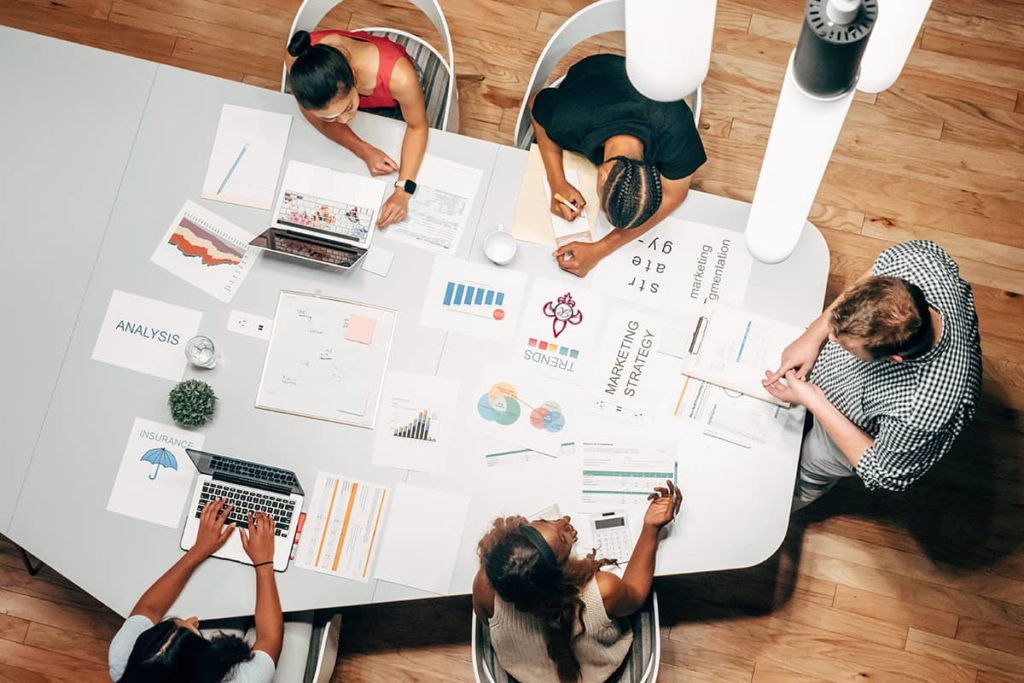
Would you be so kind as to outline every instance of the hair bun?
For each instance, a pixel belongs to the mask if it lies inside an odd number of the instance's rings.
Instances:
[[[299,30],[293,34],[288,44],[287,49],[288,53],[294,57],[299,57],[308,51],[311,46],[311,37],[309,32],[304,30]]]

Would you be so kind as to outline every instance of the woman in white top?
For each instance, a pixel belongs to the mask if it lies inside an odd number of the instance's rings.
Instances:
[[[109,673],[112,681],[123,683],[154,683],[186,681],[190,683],[271,683],[282,647],[283,633],[283,618],[274,575],[274,523],[271,517],[263,513],[248,516],[248,531],[239,529],[243,546],[253,563],[256,574],[255,642],[252,646],[236,636],[219,635],[207,640],[198,629],[198,619],[164,618],[167,611],[176,600],[195,569],[226,542],[235,529],[235,524],[227,525],[226,520],[233,506],[225,506],[226,500],[218,499],[206,505],[201,515],[200,529],[193,547],[145,592],[112,642],[108,654]]]
[[[569,517],[531,522],[520,516],[496,519],[490,532],[481,539],[478,549],[481,565],[473,585],[473,607],[478,617],[487,621],[493,646],[500,665],[521,683],[601,683],[617,672],[629,652],[633,633],[624,619],[644,606],[650,592],[660,529],[673,520],[683,500],[679,489],[671,481],[651,494],[641,533],[622,578],[599,569],[615,563],[614,559],[596,559],[596,551],[580,559],[571,554],[578,535]]]

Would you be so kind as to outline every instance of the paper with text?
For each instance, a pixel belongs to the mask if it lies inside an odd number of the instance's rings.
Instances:
[[[390,491],[386,486],[349,479],[341,475],[318,472],[296,558],[296,566],[302,568],[362,582],[370,580],[370,571],[381,534],[385,507]]]
[[[386,378],[380,412],[380,424],[376,430],[372,462],[376,465],[436,473],[442,472],[446,466],[448,451],[453,447],[459,387],[459,380],[428,375],[419,375],[392,371]]]
[[[678,477],[675,449],[673,442],[641,439],[617,440],[585,440],[577,443],[577,451],[582,455],[582,504],[589,508],[610,508],[646,504],[648,495],[652,493],[655,487],[665,487],[667,480],[676,481]]]

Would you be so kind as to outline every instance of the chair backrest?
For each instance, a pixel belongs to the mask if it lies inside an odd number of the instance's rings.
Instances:
[[[658,612],[658,601],[656,592],[652,591],[646,605],[630,618],[633,632],[633,644],[624,667],[609,683],[655,683],[660,667],[661,646],[660,641],[660,620]],[[510,683],[510,677],[501,667],[491,644],[488,626],[473,613],[472,620],[472,660],[475,683]]]
[[[449,131],[458,131],[458,113],[454,55],[449,27],[438,0],[408,0],[415,6],[429,19],[443,39],[447,56],[441,58],[447,70],[448,80],[444,95],[445,109],[442,123],[439,127]],[[304,0],[296,14],[285,42],[298,30],[313,31],[330,11],[341,4],[342,0]],[[282,69],[281,92],[287,92],[287,67],[283,64]],[[387,32],[403,33],[389,27],[381,30]],[[432,92],[424,92],[428,100],[432,97]],[[424,40],[417,38],[418,43],[427,44]],[[434,54],[438,53],[431,48]]]
[[[520,149],[528,149],[534,140],[528,105],[534,94],[542,89],[555,68],[568,52],[580,43],[598,34],[625,30],[625,0],[598,0],[568,18],[549,40],[541,54],[531,76],[520,108],[514,133],[513,144]],[[695,121],[699,121],[700,103],[700,88],[689,98]]]
[[[357,29],[373,35],[385,37],[405,48],[413,62],[424,94],[426,115],[429,126],[438,129],[444,129],[451,75],[443,57],[428,43],[406,32],[379,27]]]

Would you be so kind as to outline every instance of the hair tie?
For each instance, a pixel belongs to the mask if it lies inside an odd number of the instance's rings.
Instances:
[[[541,562],[553,568],[558,568],[558,562],[555,554],[553,550],[540,532],[530,525],[527,524],[519,528],[524,536],[537,550],[540,555]]]

